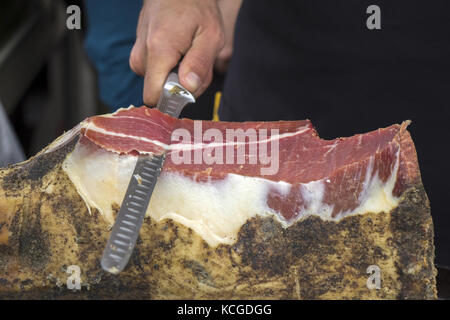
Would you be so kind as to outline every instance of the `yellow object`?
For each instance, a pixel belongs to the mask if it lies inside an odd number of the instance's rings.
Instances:
[[[221,92],[219,91],[217,92],[216,92],[214,101],[213,116],[212,120],[215,121],[220,121],[218,113],[219,108],[220,104],[221,96]]]

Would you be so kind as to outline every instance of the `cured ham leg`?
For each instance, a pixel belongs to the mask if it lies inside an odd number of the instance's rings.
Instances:
[[[427,197],[422,184],[414,145],[404,123],[364,134],[329,141],[320,139],[309,121],[259,122],[236,123],[196,121],[174,119],[153,109],[129,107],[112,114],[88,118],[28,161],[0,170],[0,297],[31,298],[224,298],[322,299],[359,298],[436,298],[432,219]],[[116,276],[101,271],[100,258],[139,154],[159,154],[164,152],[166,160],[151,200],[135,251],[125,271]],[[73,270],[79,270],[81,290],[69,290],[66,283],[74,280]]]

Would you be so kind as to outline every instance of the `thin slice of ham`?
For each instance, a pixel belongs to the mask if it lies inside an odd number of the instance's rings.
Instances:
[[[111,224],[114,220],[113,212],[121,202],[139,154],[156,154],[167,153],[165,163],[150,203],[148,214],[158,220],[170,218],[192,228],[212,246],[222,243],[233,243],[240,228],[248,219],[256,215],[273,215],[285,228],[300,220],[314,214],[328,220],[338,220],[349,215],[371,212],[387,212],[396,207],[403,192],[410,187],[420,183],[420,175],[415,148],[406,127],[409,122],[346,138],[340,138],[330,141],[321,139],[309,121],[249,122],[241,123],[204,121],[200,123],[187,119],[175,119],[154,109],[129,107],[112,114],[89,118],[55,142],[49,149],[56,148],[73,136],[81,136],[78,145],[64,163],[64,169],[89,207],[97,208]],[[245,156],[244,163],[237,162],[237,148],[244,147],[248,154],[252,144],[258,151],[262,148],[269,150],[275,142],[278,146],[278,169],[270,174],[262,174],[268,165]],[[235,150],[232,163],[207,163],[194,158],[222,145],[224,156],[228,147]],[[243,135],[251,131],[268,133],[265,138],[256,142],[249,139],[226,140],[228,130],[240,130]],[[224,140],[219,142],[201,138],[211,129],[223,134]],[[179,164],[174,156],[184,152],[191,154],[191,162]],[[181,130],[192,137],[190,141],[173,139],[173,133]]]

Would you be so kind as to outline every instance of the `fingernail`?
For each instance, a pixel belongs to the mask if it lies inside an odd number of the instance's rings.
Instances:
[[[185,79],[187,84],[189,88],[186,89],[188,89],[193,93],[195,93],[199,88],[201,84],[201,80],[199,76],[195,73],[193,72],[189,72],[186,77]]]

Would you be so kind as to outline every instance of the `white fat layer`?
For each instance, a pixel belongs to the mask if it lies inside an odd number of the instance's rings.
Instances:
[[[264,216],[273,213],[266,203],[267,194],[270,188],[274,188],[281,193],[288,192],[290,185],[283,182],[278,183],[258,178],[229,174],[227,178],[218,182],[200,183],[174,173],[164,173],[159,179],[150,203],[150,215],[158,221],[169,218],[179,222],[191,228],[199,234],[211,245],[217,245],[221,243],[231,244],[235,242],[238,231],[247,220],[258,213]]]
[[[331,220],[338,221],[344,217],[350,215],[363,214],[369,212],[377,213],[382,212],[389,212],[398,205],[400,199],[393,195],[393,190],[395,186],[399,163],[399,151],[398,151],[392,172],[387,181],[383,182],[380,178],[378,172],[374,172],[374,155],[370,158],[363,183],[363,187],[361,193],[354,196],[358,198],[359,204],[356,208],[338,213],[332,218],[334,206],[323,202],[325,192],[326,184],[332,182],[326,178],[301,185],[301,192],[304,202],[304,207],[295,215],[304,218],[311,215],[319,216],[324,220]],[[359,175],[354,180],[359,182]]]
[[[371,157],[363,185],[363,190],[360,194],[358,199],[361,204],[355,209],[340,213],[342,217],[349,215],[360,214],[367,212],[388,212],[397,206],[400,199],[394,196],[393,192],[396,182],[400,159],[400,151],[397,151],[396,158],[391,174],[386,182],[383,182],[380,178],[378,172],[373,173],[374,163],[374,157]]]
[[[387,212],[396,207],[399,200],[392,195],[398,170],[399,154],[391,176],[384,184],[379,178],[377,173],[373,173],[373,159],[370,163],[363,184],[363,191],[359,196],[360,205],[353,210],[332,217],[333,206],[323,202],[328,178],[303,184],[300,188],[304,204],[293,220],[287,221],[278,213],[267,206],[267,198],[270,191],[274,190],[282,195],[287,195],[291,189],[291,184],[282,181],[276,182],[261,178],[229,174],[224,180],[203,182],[196,182],[189,178],[176,173],[162,172],[154,190],[147,213],[156,221],[171,219],[192,229],[210,245],[232,244],[236,241],[239,230],[247,220],[257,215],[264,216],[272,215],[286,228],[296,221],[315,214],[325,220],[338,221],[347,215],[360,214],[368,212]],[[73,152],[66,158],[63,167],[87,206],[98,209],[110,225],[114,224],[113,204],[120,205],[133,172],[137,157],[120,155],[102,150],[95,150],[78,143]]]
[[[333,206],[325,203],[323,201],[324,196],[326,187],[323,178],[322,180],[312,181],[308,183],[300,185],[300,190],[304,203],[304,207],[300,211],[296,213],[296,216],[300,215],[300,217],[304,218],[311,215],[317,215],[324,219],[330,220],[333,210]]]
[[[101,150],[92,153],[92,148],[86,147],[81,144],[77,144],[76,148],[66,159],[63,164],[63,168],[68,174],[71,180],[74,184],[78,192],[85,202],[91,207],[97,208],[100,212],[104,214],[108,222],[113,223],[112,208],[113,203],[120,205],[137,161],[137,156],[126,156]]]

